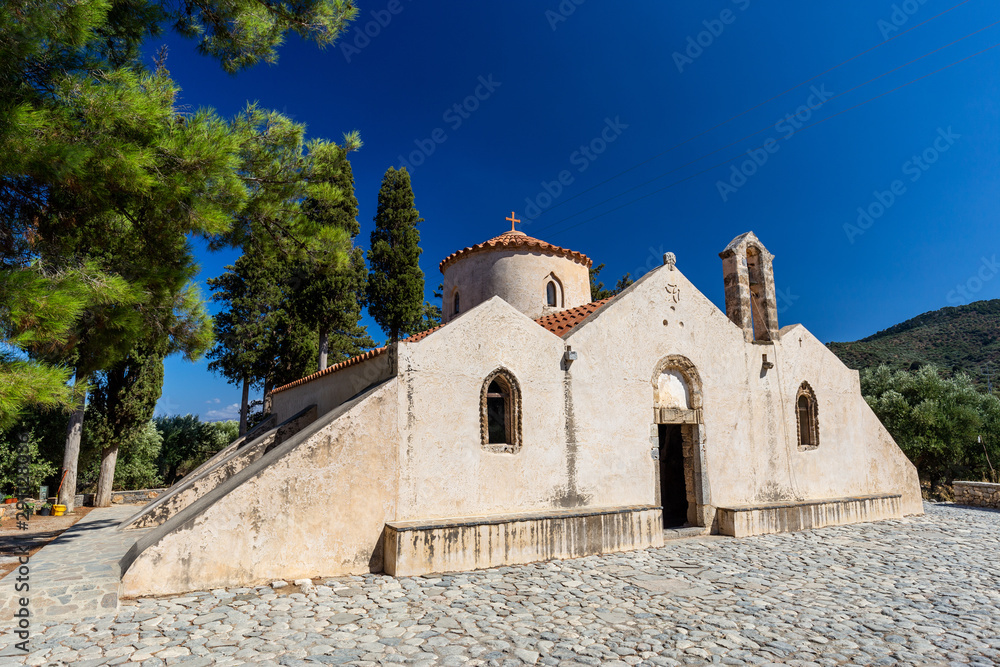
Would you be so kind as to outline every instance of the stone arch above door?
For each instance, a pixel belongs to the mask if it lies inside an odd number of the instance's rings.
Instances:
[[[654,409],[656,413],[656,423],[696,423],[701,421],[700,417],[703,401],[702,386],[701,379],[694,364],[686,357],[679,355],[670,355],[658,361],[651,382],[654,392]]]

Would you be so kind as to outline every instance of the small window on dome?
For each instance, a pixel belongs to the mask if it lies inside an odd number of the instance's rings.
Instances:
[[[460,311],[460,302],[459,293],[455,291],[453,302],[453,314],[458,314]]]
[[[555,283],[549,280],[546,287],[547,306],[557,306],[557,289]]]

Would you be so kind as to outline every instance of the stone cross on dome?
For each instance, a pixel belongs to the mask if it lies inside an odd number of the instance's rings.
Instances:
[[[512,211],[510,216],[504,219],[511,222],[511,228],[510,233],[524,233],[522,232],[517,232],[514,225],[521,222],[521,220],[515,218],[515,213],[516,212]]]

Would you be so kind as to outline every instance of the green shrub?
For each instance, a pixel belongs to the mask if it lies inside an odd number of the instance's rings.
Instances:
[[[42,482],[56,472],[55,466],[39,454],[39,442],[33,431],[27,431],[26,453],[29,457],[28,488],[23,490],[18,486],[21,481],[18,474],[17,463],[18,456],[22,451],[22,445],[19,435],[15,429],[0,433],[0,488],[6,493],[13,495],[22,492],[35,496],[38,492]]]
[[[993,475],[989,465],[1000,463],[1000,399],[977,389],[968,376],[961,373],[946,379],[934,366],[926,366],[915,371],[893,370],[885,366],[861,371],[861,388],[865,399],[899,445],[916,466],[921,478],[929,482],[932,496],[941,482],[949,483],[959,477],[973,480],[988,479]]]

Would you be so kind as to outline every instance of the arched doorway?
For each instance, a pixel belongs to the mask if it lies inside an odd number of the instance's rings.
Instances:
[[[654,391],[654,420],[658,444],[658,458],[656,491],[658,504],[662,507],[664,528],[692,525],[703,527],[706,523],[702,467],[702,391],[700,378],[695,367],[686,357],[671,355],[658,363],[652,379]]]

